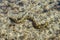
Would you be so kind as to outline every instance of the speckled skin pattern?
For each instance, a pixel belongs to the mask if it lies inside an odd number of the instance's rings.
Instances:
[[[60,0],[0,0],[1,1],[0,4],[0,40],[60,40]]]

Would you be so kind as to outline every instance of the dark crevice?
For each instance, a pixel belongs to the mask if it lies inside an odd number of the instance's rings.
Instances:
[[[60,30],[56,30],[55,34],[56,34],[57,37],[59,33],[60,35]]]
[[[38,5],[41,5],[41,3],[38,3]]]
[[[12,24],[9,25],[9,27],[14,26],[16,25],[12,23]]]
[[[55,38],[56,37],[53,37],[49,38],[49,40],[54,40]]]
[[[60,1],[57,2],[59,3],[55,5],[54,8],[55,9],[59,11],[60,11]]]
[[[21,20],[21,18],[17,18],[17,20]]]
[[[59,5],[60,7],[60,2],[59,0],[57,5]]]
[[[54,2],[49,2],[49,4],[52,4]]]
[[[59,11],[60,11],[60,6],[56,5],[55,4],[54,9],[55,9]]]
[[[12,18],[9,18],[12,23],[16,23],[16,20]]]
[[[13,38],[12,40],[14,40]]]
[[[20,6],[24,6],[24,3],[23,2],[19,2],[18,5]]]
[[[5,40],[8,40],[6,37]]]
[[[44,13],[49,11],[50,10],[44,9],[42,12]]]

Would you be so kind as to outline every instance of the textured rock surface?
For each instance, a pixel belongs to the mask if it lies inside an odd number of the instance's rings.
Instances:
[[[1,1],[0,4],[0,40],[60,40],[60,1],[58,0],[0,0]]]

